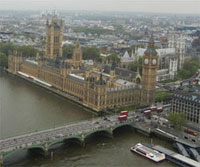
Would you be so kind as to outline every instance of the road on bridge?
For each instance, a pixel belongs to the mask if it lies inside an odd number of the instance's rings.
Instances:
[[[43,144],[49,141],[52,141],[61,138],[65,136],[74,136],[76,135],[88,133],[95,130],[112,127],[117,125],[121,123],[119,122],[118,118],[118,115],[114,115],[107,117],[103,118],[99,118],[87,121],[85,121],[73,124],[55,128],[36,132],[26,134],[19,136],[6,139],[2,140],[0,140],[0,152],[7,152],[20,148],[28,147],[32,145]],[[135,117],[135,112],[130,112],[128,117],[128,121],[134,121]]]

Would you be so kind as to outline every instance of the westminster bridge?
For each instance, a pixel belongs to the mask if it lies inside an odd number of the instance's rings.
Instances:
[[[148,134],[150,130],[149,126],[144,126],[146,125],[140,126],[142,125],[135,121],[135,112],[129,112],[128,120],[121,122],[118,119],[118,115],[114,115],[102,118],[98,118],[86,121],[75,123],[69,125],[65,125],[60,127],[56,127],[51,129],[45,130],[29,133],[14,137],[0,140],[0,167],[3,166],[3,162],[6,158],[19,151],[26,150],[33,151],[37,151],[41,153],[46,156],[49,154],[49,149],[57,144],[62,143],[73,142],[79,144],[84,147],[86,139],[92,135],[98,134],[101,135],[112,137],[114,131],[121,127],[128,126],[135,129]]]

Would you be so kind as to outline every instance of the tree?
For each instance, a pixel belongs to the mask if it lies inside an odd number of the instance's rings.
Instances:
[[[63,57],[68,58],[70,58],[71,60],[72,56],[74,47],[73,45],[64,45],[63,48]]]
[[[113,53],[114,54],[110,54],[110,55],[106,57],[106,59],[110,65],[111,64],[114,62],[117,64],[121,63],[120,62],[120,59],[117,55]]]
[[[23,57],[35,57],[38,51],[38,50],[31,46],[24,46],[26,45],[17,47],[17,51],[21,53]]]
[[[186,119],[186,115],[183,113],[171,113],[168,115],[168,119],[173,126],[177,129],[180,129],[187,123]]]
[[[3,53],[8,56],[9,52],[9,51],[13,51],[15,48],[15,46],[14,45],[10,43],[6,44],[4,43],[0,43],[0,53]]]
[[[2,53],[0,53],[0,67],[7,68],[8,66],[8,56],[7,58],[6,54]]]
[[[200,47],[200,38],[196,38],[198,39],[194,39],[192,42],[192,47],[195,48]]]
[[[170,99],[170,98],[172,95],[172,93],[164,91],[158,91],[160,92],[156,92],[155,99],[155,101],[162,101]]]
[[[97,34],[98,36],[102,34],[112,34],[114,31],[106,29],[105,29],[98,27],[89,28],[87,27],[76,27],[72,29],[74,30],[74,31],[78,33],[80,32],[84,32],[86,34]]]
[[[100,53],[99,49],[98,49],[95,47],[87,47],[83,49],[83,59],[86,60],[93,59],[91,60],[99,61],[100,59]]]
[[[47,41],[43,40],[39,43],[43,46],[45,46],[46,42]]]
[[[196,57],[194,58],[193,58],[190,60],[184,63],[183,67],[182,69],[178,71],[178,78],[183,79],[187,79],[193,76],[197,71],[200,67],[199,59]]]
[[[139,71],[141,75],[142,73],[142,57],[139,57],[139,60],[134,62],[132,66],[131,70],[136,72],[139,67]]]

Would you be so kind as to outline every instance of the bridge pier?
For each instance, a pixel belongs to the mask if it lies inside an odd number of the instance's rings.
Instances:
[[[54,154],[53,150],[52,152],[51,150],[51,160],[53,160]]]
[[[113,133],[113,128],[110,128],[110,138],[113,139],[114,138]]]
[[[1,152],[0,153],[0,167],[3,167],[3,156]]]
[[[82,133],[81,137],[81,141],[82,147],[85,147],[85,138],[84,140],[85,137]]]
[[[44,156],[47,157],[48,157],[49,154],[48,149],[48,145],[49,144],[45,143],[44,152]]]

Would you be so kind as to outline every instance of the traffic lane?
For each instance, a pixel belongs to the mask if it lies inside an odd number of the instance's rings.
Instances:
[[[74,131],[72,132],[77,133],[77,130],[80,134],[80,131],[93,129],[95,128],[96,129],[104,127],[106,127],[114,125],[117,123],[118,123],[117,116],[113,116],[115,117],[111,117],[111,122],[108,121],[110,120],[103,120],[99,119],[99,125],[94,127],[92,122],[82,124],[80,125],[85,125],[80,127],[76,125],[77,126],[72,126],[62,127],[58,129],[57,130],[53,129],[47,132],[47,131],[40,133],[42,132],[40,132],[36,134],[31,134],[33,135],[32,137],[29,133],[28,135],[28,139],[27,136],[23,136],[22,138],[18,138],[7,141],[2,142],[10,144],[11,143],[9,142],[14,140],[16,143],[16,140],[20,140],[15,144],[28,144],[27,143],[26,141],[36,142],[41,140],[45,140],[50,137],[56,137],[57,134],[63,133],[67,131]],[[69,130],[68,128],[72,129],[74,130]],[[11,146],[16,146],[14,143],[14,145]],[[25,138],[26,140],[24,140]],[[117,121],[114,121],[115,120]],[[76,128],[77,127],[79,128]],[[89,126],[89,129],[88,128]]]

